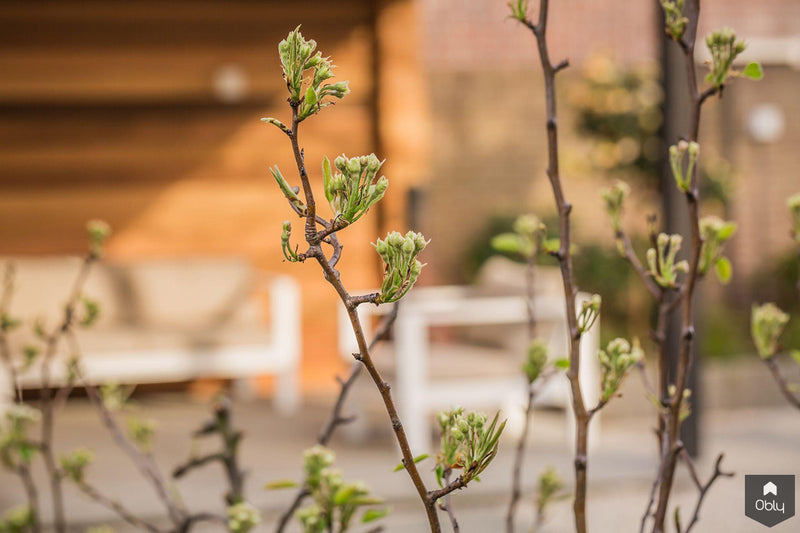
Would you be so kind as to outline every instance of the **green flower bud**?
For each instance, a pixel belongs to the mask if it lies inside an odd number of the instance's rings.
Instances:
[[[706,43],[709,49],[711,56],[710,71],[705,80],[720,88],[727,80],[732,73],[731,69],[734,61],[746,48],[746,43],[737,40],[735,32],[727,27],[714,32],[706,38]]]
[[[302,96],[303,102],[298,111],[298,120],[301,121],[318,112],[323,107],[329,105],[330,101],[323,101],[326,97],[341,98],[348,92],[347,82],[340,82],[336,84],[322,84],[333,76],[332,71],[333,66],[329,58],[323,57],[320,52],[315,52],[317,45],[315,41],[305,39],[300,32],[298,26],[279,45],[279,53],[285,79],[293,105],[299,104]],[[310,83],[306,82],[307,78],[304,73],[308,70],[314,70]]]
[[[530,343],[526,354],[526,358],[522,368],[529,383],[533,383],[541,374],[547,364],[548,356],[548,351],[546,343],[537,339]]]
[[[326,197],[335,215],[335,219],[343,227],[353,223],[363,216],[374,204],[381,200],[388,186],[388,180],[382,176],[375,181],[375,177],[382,163],[375,155],[351,158],[341,155],[334,160],[334,165],[339,172],[332,174],[329,161],[326,157],[323,161],[323,181]]]
[[[665,32],[670,38],[676,41],[680,40],[684,33],[688,22],[688,18],[683,16],[684,0],[661,0],[661,6],[664,12],[665,18]]]
[[[607,402],[617,393],[624,379],[632,367],[644,358],[644,354],[636,338],[632,344],[624,338],[617,338],[608,343],[606,350],[599,350],[598,357],[601,367],[601,379],[602,401]]]
[[[604,200],[606,211],[609,215],[611,219],[613,231],[616,233],[621,230],[621,221],[625,198],[630,194],[630,188],[628,184],[620,180],[616,180],[610,188],[604,189],[601,193],[602,199]]]
[[[259,512],[254,506],[247,502],[240,502],[228,507],[227,511],[228,523],[228,527],[231,533],[247,533],[255,527],[261,522],[261,517]]]
[[[95,219],[88,222],[86,227],[89,237],[89,241],[90,251],[93,255],[98,257],[102,256],[103,250],[103,246],[111,234],[111,227],[104,221]]]
[[[646,251],[646,258],[648,266],[648,274],[661,286],[667,288],[674,288],[677,284],[677,276],[679,272],[688,272],[688,264],[684,261],[676,262],[676,257],[682,243],[682,238],[679,234],[669,235],[662,233],[656,237],[656,249],[651,248]]]
[[[81,448],[72,452],[71,454],[62,456],[60,458],[61,469],[65,477],[77,483],[83,482],[85,469],[90,465],[94,457],[94,453],[85,448]]]
[[[390,233],[384,240],[378,239],[374,246],[385,264],[384,277],[381,288],[381,292],[377,302],[379,303],[396,301],[403,297],[414,285],[424,265],[416,259],[417,255],[428,243],[421,234],[410,231],[404,236],[397,232]]]
[[[725,243],[732,237],[736,230],[736,224],[732,222],[727,222],[715,216],[705,216],[699,222],[700,232],[703,239],[697,272],[704,276],[711,268],[715,267],[721,282],[726,283],[731,278],[731,266],[729,260],[722,255]]]
[[[758,306],[754,305],[751,312],[751,333],[754,344],[761,358],[766,359],[773,357],[778,350],[778,342],[789,320],[789,315],[785,313],[773,303],[769,303]]]

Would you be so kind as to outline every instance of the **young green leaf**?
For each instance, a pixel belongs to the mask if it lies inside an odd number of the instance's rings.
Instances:
[[[715,264],[717,276],[721,283],[726,284],[731,280],[732,274],[732,267],[730,261],[727,257],[722,257],[716,261],[716,266]]]
[[[365,512],[362,518],[362,523],[366,523],[378,520],[388,515],[389,509],[383,508],[385,509],[370,509]]]
[[[272,481],[263,486],[264,490],[279,490],[296,488],[300,487],[298,483],[292,480],[286,479],[282,479],[280,480]]]
[[[568,370],[570,367],[570,360],[567,358],[561,358],[556,360],[554,364],[556,368],[564,370]]]
[[[756,62],[749,62],[742,72],[742,75],[750,79],[757,81],[763,79],[763,71],[760,63]]]
[[[429,454],[428,455],[427,453],[416,456],[413,460],[415,464],[420,462],[428,458]],[[406,466],[401,462],[394,468],[393,472],[397,472],[403,470]]]

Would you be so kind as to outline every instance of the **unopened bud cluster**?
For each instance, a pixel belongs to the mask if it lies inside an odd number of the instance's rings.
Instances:
[[[460,470],[462,479],[467,482],[477,478],[490,464],[497,452],[499,438],[505,428],[505,421],[498,424],[499,412],[489,423],[486,414],[475,412],[466,412],[460,407],[438,413],[438,420],[441,432],[441,449],[437,456],[436,476],[441,487],[445,473],[454,470]]]
[[[383,163],[373,154],[369,155],[349,158],[344,155],[338,157],[333,161],[337,172],[333,173],[328,158],[323,159],[323,179],[325,195],[335,215],[335,223],[341,223],[352,224],[365,214],[369,208],[382,199],[388,186],[388,179],[384,176],[376,177]]]
[[[681,247],[682,239],[681,235],[675,234],[669,235],[662,233],[656,237],[656,248],[651,248],[647,250],[646,257],[649,269],[648,272],[661,287],[668,288],[675,288],[677,284],[678,272],[688,272],[688,263],[685,261],[676,262],[676,256]]]
[[[424,249],[428,242],[420,233],[410,231],[404,235],[397,232],[390,232],[384,240],[378,239],[373,245],[385,264],[384,275],[380,293],[376,303],[385,303],[397,301],[405,295],[414,285],[424,265],[417,259],[417,255]]]
[[[762,305],[754,305],[751,312],[751,333],[754,344],[761,358],[766,359],[773,357],[778,350],[779,340],[789,320],[789,315],[772,303],[767,303]]]
[[[231,533],[247,533],[255,527],[261,522],[261,517],[259,512],[252,504],[243,501],[230,506],[227,510],[228,528]]]
[[[90,253],[95,257],[102,257],[103,251],[103,246],[111,234],[111,228],[105,221],[99,220],[92,220],[88,222],[86,227],[89,238]]]
[[[729,260],[722,255],[725,243],[732,237],[736,230],[736,223],[725,221],[715,216],[706,216],[701,219],[699,223],[700,232],[703,242],[698,265],[698,273],[704,275],[712,268],[716,268],[719,279],[725,284],[730,280],[731,272],[731,265]]]
[[[579,333],[583,333],[589,330],[594,324],[598,318],[602,301],[601,296],[597,294],[593,294],[589,300],[582,302],[580,311],[577,317],[577,321]]]
[[[604,202],[605,209],[611,219],[612,228],[616,234],[622,229],[622,217],[624,210],[624,202],[626,198],[630,193],[630,188],[628,184],[620,180],[616,180],[611,187],[605,189],[601,192],[601,196]]]
[[[684,0],[661,0],[661,4],[665,17],[665,30],[667,35],[674,40],[679,41],[684,33],[689,19],[683,15]]]
[[[76,483],[83,483],[84,475],[86,469],[91,463],[94,457],[94,453],[84,447],[73,451],[68,455],[64,455],[60,457],[60,464],[63,475],[68,479]]]
[[[304,454],[305,485],[313,500],[312,504],[297,511],[296,515],[305,533],[324,533],[330,531],[348,531],[357,511],[361,508],[383,503],[382,499],[371,495],[370,489],[362,482],[347,483],[340,469],[331,468],[336,458],[331,450],[319,445],[307,450]],[[385,509],[368,509],[363,515],[361,521],[370,521],[388,514]]]
[[[528,10],[529,0],[511,0],[508,5],[511,11],[511,17],[521,22],[525,22],[527,18],[527,14]]]
[[[521,367],[529,383],[533,383],[542,373],[546,366],[548,359],[548,349],[546,343],[538,339],[530,343],[526,355],[525,361]]]
[[[644,354],[636,339],[632,345],[627,339],[617,338],[609,342],[605,350],[600,350],[598,356],[601,367],[602,376],[601,380],[602,400],[607,401],[617,393],[624,379],[631,368],[643,358]]]
[[[711,55],[711,60],[710,71],[706,78],[707,81],[718,87],[724,84],[731,72],[731,68],[736,57],[744,51],[746,47],[746,43],[738,40],[735,31],[729,28],[724,28],[721,30],[715,31],[706,38],[706,43]]]
[[[319,111],[320,108],[330,104],[324,101],[325,97],[341,98],[349,92],[347,81],[331,84],[324,84],[325,81],[333,77],[332,71],[333,67],[329,59],[322,56],[321,52],[315,52],[317,46],[315,40],[306,40],[300,32],[298,27],[279,43],[279,53],[285,79],[290,95],[291,102],[295,105],[299,104],[298,121],[302,120]],[[305,72],[309,69],[313,70],[310,83],[304,92],[303,86]]]
[[[689,142],[682,140],[678,144],[670,147],[669,152],[669,156],[672,173],[677,185],[678,189],[684,192],[689,192],[691,188],[692,179],[699,153],[699,144],[693,141]],[[688,153],[688,162],[686,162]]]

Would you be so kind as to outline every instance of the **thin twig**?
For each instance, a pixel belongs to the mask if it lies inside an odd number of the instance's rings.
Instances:
[[[62,322],[47,336],[45,352],[41,364],[41,384],[42,388],[41,397],[42,424],[41,429],[41,448],[45,466],[49,479],[54,512],[54,528],[57,533],[64,533],[66,529],[63,501],[62,480],[57,467],[53,445],[55,403],[52,395],[50,377],[51,366],[62,336],[71,330],[75,317],[75,310],[84,285],[88,277],[92,264],[99,258],[93,251],[85,256],[73,285],[65,307]]]
[[[680,443],[681,411],[693,358],[694,324],[693,297],[696,284],[699,279],[698,268],[703,240],[699,226],[699,181],[697,167],[695,167],[690,178],[689,190],[685,193],[689,215],[689,224],[691,232],[690,266],[682,292],[682,327],[680,347],[674,383],[674,393],[669,400],[664,443],[660,461],[665,462],[661,475],[658,502],[654,518],[653,533],[661,533],[665,532],[665,521],[674,478],[678,455],[682,447]],[[701,92],[698,87],[694,53],[700,9],[700,0],[688,0],[685,5],[685,14],[688,21],[684,34],[680,42],[686,69],[691,102],[688,141],[697,141],[702,107],[706,99],[718,92],[719,88],[711,87]]]
[[[292,128],[289,136],[307,207],[305,230],[305,239],[309,246],[308,250],[303,254],[303,258],[314,258],[322,269],[326,280],[334,289],[345,306],[349,320],[357,341],[359,351],[356,357],[364,366],[379,392],[394,432],[408,474],[424,507],[432,533],[439,533],[441,529],[436,508],[427,498],[427,488],[414,462],[408,439],[398,414],[397,408],[391,395],[389,384],[385,381],[372,360],[357,310],[357,305],[342,283],[339,273],[335,268],[333,259],[328,259],[320,245],[325,233],[317,230],[316,205],[311,185],[304,161],[304,155],[299,143],[298,132],[300,120],[298,111],[301,101],[289,101],[292,112]]]
[[[155,525],[140,518],[135,515],[118,502],[109,498],[97,489],[91,485],[82,480],[78,480],[74,483],[82,492],[100,504],[114,512],[125,521],[135,527],[149,531],[152,533],[167,533],[167,531],[161,529]]]
[[[159,499],[166,508],[173,523],[177,525],[182,523],[185,519],[185,513],[173,501],[169,494],[161,476],[156,472],[157,466],[151,461],[150,456],[143,453],[132,443],[128,439],[119,426],[113,414],[103,402],[95,386],[89,384],[84,381],[85,389],[90,400],[98,412],[102,421],[117,444],[128,456],[144,478],[153,486]]]
[[[444,496],[444,503],[440,505],[440,509],[446,512],[452,527],[453,533],[459,533],[460,531],[459,525],[453,509],[450,492]],[[446,484],[449,485],[452,471],[449,468],[444,471],[444,479]]]
[[[719,477],[733,477],[733,472],[725,472],[721,470],[721,463],[725,455],[720,453],[715,462],[713,473],[705,484],[701,484],[693,467],[690,457],[684,451],[684,459],[699,491],[699,495],[694,510],[691,521],[683,532],[677,533],[690,533],[695,524],[699,521],[699,513],[704,500],[710,488]]]
[[[555,255],[558,260],[562,276],[569,336],[569,353],[570,367],[566,374],[570,384],[572,407],[576,423],[574,468],[575,466],[575,491],[573,505],[573,511],[577,533],[587,533],[586,507],[588,436],[588,429],[591,417],[585,406],[582,388],[579,380],[580,370],[580,346],[581,334],[577,324],[576,304],[577,288],[574,281],[571,250],[571,230],[570,215],[572,207],[565,197],[559,172],[557,114],[555,83],[555,74],[568,66],[568,61],[563,61],[554,66],[550,60],[546,37],[548,17],[549,0],[540,0],[539,5],[538,23],[534,24],[531,20],[527,19],[523,22],[533,33],[536,39],[541,64],[544,76],[546,111],[546,123],[548,150],[548,162],[547,173],[553,193],[559,216],[559,248]]]
[[[362,371],[363,366],[360,361],[355,361],[351,366],[347,379],[336,378],[341,388],[329,416],[321,428],[316,441],[318,445],[326,446],[339,426],[346,424],[351,421],[353,417],[347,417],[342,414],[349,392]],[[275,533],[282,533],[285,529],[296,511],[302,503],[310,494],[308,487],[301,487],[290,504],[279,518]],[[400,303],[395,303],[390,311],[383,319],[369,345],[369,349],[373,350],[378,344],[388,338],[389,333],[397,317]]]
[[[14,364],[8,339],[6,327],[0,327],[0,360],[5,368],[9,378],[11,391],[15,395],[11,401],[22,402],[22,392],[19,381],[17,370]],[[13,263],[8,262],[4,271],[2,297],[0,297],[0,317],[8,317],[11,299],[13,294],[15,275],[15,268]]]
[[[213,462],[218,462],[222,465],[225,472],[229,488],[226,498],[227,505],[232,505],[244,501],[244,485],[245,473],[238,467],[238,450],[243,434],[233,428],[232,421],[231,399],[223,396],[216,404],[214,411],[214,417],[203,425],[200,430],[195,432],[195,437],[218,434],[222,442],[222,451],[190,459],[173,470],[172,476],[177,479],[187,474],[194,469],[199,468]]]
[[[799,409],[800,409],[800,398],[793,393],[790,385],[783,375],[780,368],[773,357],[762,359],[770,371],[782,395],[788,400],[790,404]]]
[[[656,298],[660,298],[663,290],[647,272],[634,250],[629,237],[622,229],[617,231],[616,238],[622,244],[625,258],[631,265],[649,292]]]

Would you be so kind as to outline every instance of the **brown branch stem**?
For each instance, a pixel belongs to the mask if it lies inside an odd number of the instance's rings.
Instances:
[[[390,391],[390,386],[383,378],[372,360],[370,352],[357,311],[357,305],[351,301],[352,297],[345,288],[337,271],[325,255],[320,245],[321,239],[316,224],[316,206],[311,185],[305,166],[303,152],[299,146],[298,129],[298,102],[290,102],[293,118],[290,138],[296,164],[300,177],[307,207],[305,236],[309,247],[305,257],[316,259],[323,271],[325,278],[334,289],[345,306],[349,320],[357,341],[359,352],[356,358],[361,362],[373,381],[381,397],[401,452],[405,468],[424,506],[430,527],[432,533],[440,533],[441,529],[436,508],[427,498],[427,489],[413,459],[413,454]]]
[[[353,417],[347,417],[342,414],[349,393],[361,373],[363,366],[360,361],[355,361],[351,366],[347,379],[336,378],[341,388],[328,418],[321,428],[317,438],[317,445],[326,446],[335,432],[337,428],[351,421]],[[283,533],[289,522],[300,505],[311,494],[307,487],[302,487],[297,492],[294,499],[281,515],[274,533]],[[384,318],[369,345],[370,350],[374,349],[378,344],[387,338],[392,326],[396,320],[399,308],[399,303],[395,303],[390,312]]]
[[[580,371],[580,344],[581,336],[578,328],[575,304],[577,289],[574,282],[571,249],[571,232],[570,215],[572,206],[565,198],[559,173],[557,111],[555,85],[555,75],[569,64],[565,60],[554,66],[550,60],[546,36],[549,0],[540,0],[537,24],[527,19],[523,22],[533,33],[536,39],[539,56],[544,76],[548,154],[547,176],[550,182],[559,216],[559,230],[560,246],[555,255],[558,259],[563,281],[569,336],[569,353],[570,367],[567,372],[572,398],[572,408],[576,423],[574,468],[575,466],[575,489],[573,505],[573,512],[577,533],[587,533],[586,505],[588,437],[588,429],[591,417],[584,404],[583,393],[579,379]]]

